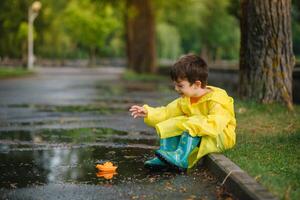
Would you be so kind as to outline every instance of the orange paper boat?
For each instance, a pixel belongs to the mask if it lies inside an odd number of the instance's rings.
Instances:
[[[96,173],[97,178],[98,177],[101,177],[102,179],[102,177],[106,179],[112,179],[114,175],[118,174],[115,172],[108,172],[100,171]]]
[[[106,162],[103,164],[98,164],[97,163],[96,168],[104,172],[114,172],[117,168],[117,166],[115,166],[110,162]]]

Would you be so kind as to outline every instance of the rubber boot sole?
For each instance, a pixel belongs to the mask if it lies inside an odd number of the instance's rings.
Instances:
[[[167,160],[162,156],[156,152],[155,151],[155,155],[162,161],[166,163],[171,167],[176,170],[180,172],[187,172],[187,169],[185,168],[180,167],[176,165],[175,165]]]

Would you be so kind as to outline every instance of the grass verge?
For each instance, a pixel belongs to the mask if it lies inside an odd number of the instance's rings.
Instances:
[[[236,102],[236,115],[238,124],[237,131],[237,144],[234,149],[225,152],[225,155],[247,172],[259,182],[267,188],[272,193],[282,199],[300,199],[300,113],[300,106],[295,106],[295,113],[287,112],[286,108],[280,105],[263,105],[250,102]]]
[[[33,74],[33,72],[20,67],[4,67],[0,66],[0,77],[1,79],[6,78],[17,77],[22,76],[29,75]]]
[[[148,82],[155,81],[162,81],[169,80],[164,76],[156,74],[149,74],[143,73],[139,74],[130,70],[126,70],[122,77],[124,80],[131,81],[150,81]]]

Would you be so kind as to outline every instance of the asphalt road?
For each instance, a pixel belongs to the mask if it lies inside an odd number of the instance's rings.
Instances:
[[[158,139],[153,129],[146,127],[141,119],[133,120],[127,110],[133,104],[144,104],[159,105],[167,102],[175,97],[175,93],[170,92],[168,81],[148,82],[127,82],[119,78],[123,70],[119,68],[83,69],[79,68],[45,68],[36,70],[38,75],[22,78],[0,80],[0,198],[5,199],[146,199],[221,199],[217,180],[205,169],[199,167],[188,173],[180,173],[172,171],[162,171],[154,172],[144,169],[143,165],[144,161],[152,157],[154,149],[158,148]],[[110,161],[118,166],[116,173],[109,177],[104,177],[96,171],[95,164]]]

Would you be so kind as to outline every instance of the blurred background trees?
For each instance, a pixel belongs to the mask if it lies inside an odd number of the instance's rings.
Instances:
[[[88,59],[90,65],[94,65],[96,59],[105,57],[114,58],[123,58],[127,57],[126,38],[126,16],[134,15],[134,9],[127,9],[127,0],[112,1],[104,0],[71,0],[67,1],[41,0],[43,7],[35,23],[35,53],[38,59],[53,59],[57,60],[72,59]],[[200,54],[211,62],[222,60],[238,60],[240,41],[239,21],[240,15],[240,0],[184,0],[180,1],[172,0],[167,1],[151,0],[152,7],[151,14],[155,20],[153,25],[155,32],[153,38],[157,60],[156,65],[158,66],[161,60],[173,60],[185,53],[192,52]],[[22,60],[25,65],[27,46],[27,11],[33,0],[1,0],[0,5],[0,59],[15,59]],[[294,50],[296,56],[300,55],[300,1],[292,1],[292,18]]]
[[[74,0],[66,1],[42,0],[43,7],[35,23],[35,53],[38,58],[57,59],[89,59],[92,66],[95,59],[103,57],[126,57],[126,28],[125,24],[126,16],[134,15],[134,9],[126,9],[126,0],[120,1],[92,0]],[[211,60],[222,59],[238,59],[239,37],[239,25],[237,19],[228,11],[228,7],[232,3],[228,0],[207,0],[199,1],[189,0],[177,1],[173,0],[167,1],[157,1],[152,1],[152,14],[155,21],[154,28],[155,32],[153,36],[156,47],[156,51],[155,55],[160,59],[174,59],[184,53],[192,52],[201,53]],[[31,0],[4,0],[0,2],[0,55],[1,59],[26,59],[27,43],[26,44],[27,32],[27,10],[33,1]]]

